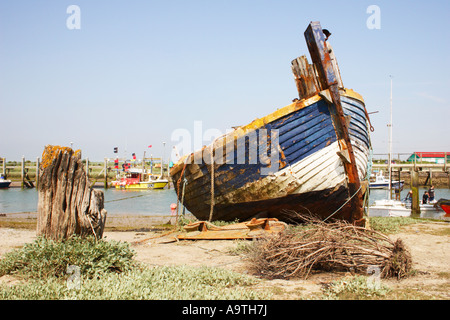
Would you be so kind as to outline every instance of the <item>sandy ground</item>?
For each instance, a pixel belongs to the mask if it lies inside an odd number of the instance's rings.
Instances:
[[[419,223],[403,227],[400,233],[390,236],[394,239],[401,238],[410,249],[413,260],[413,267],[416,271],[413,276],[399,281],[393,279],[381,281],[397,292],[396,299],[450,299],[450,224],[445,222],[434,222],[432,223]],[[246,263],[242,255],[236,255],[230,252],[240,244],[237,240],[220,240],[174,241],[174,234],[169,234],[162,237],[160,235],[168,230],[154,231],[143,229],[145,231],[106,231],[104,235],[105,239],[130,242],[136,253],[136,259],[147,264],[161,266],[173,265],[210,266],[224,268],[243,273],[247,273]],[[263,280],[260,286],[271,290],[275,299],[298,299],[312,297],[320,292],[323,285],[346,275],[342,273],[321,273],[313,275],[308,279],[274,280]],[[8,227],[0,227],[0,257],[7,252],[34,240],[36,236],[34,230]],[[0,281],[14,284],[14,278],[5,275]]]

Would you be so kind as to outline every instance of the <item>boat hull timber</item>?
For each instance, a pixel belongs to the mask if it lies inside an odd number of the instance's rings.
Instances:
[[[299,94],[301,99],[247,125],[216,139],[212,144],[182,158],[172,167],[171,172],[178,198],[189,211],[200,220],[244,221],[254,217],[270,217],[289,222],[300,221],[303,214],[311,214],[324,219],[343,219],[359,225],[363,219],[364,210],[362,201],[368,186],[368,166],[371,147],[369,132],[370,125],[363,98],[353,90],[337,87],[338,81],[329,78],[335,71],[326,69],[326,64],[321,73],[328,79],[312,79],[318,83],[314,92],[304,95],[300,87]],[[323,42],[320,25],[311,23],[305,34],[305,38],[320,35],[315,44]],[[245,153],[239,150],[239,146],[245,146]],[[314,62],[314,49],[309,48]],[[312,68],[319,68],[316,62]]]

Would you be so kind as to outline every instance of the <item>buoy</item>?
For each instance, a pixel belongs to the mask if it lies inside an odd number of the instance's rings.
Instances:
[[[170,206],[172,216],[175,215],[176,215],[177,204],[176,203],[172,203]]]

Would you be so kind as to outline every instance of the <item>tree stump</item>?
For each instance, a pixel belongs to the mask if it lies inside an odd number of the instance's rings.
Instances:
[[[39,169],[37,235],[56,240],[66,239],[73,235],[84,237],[91,235],[98,239],[102,237],[107,213],[104,207],[104,195],[102,191],[93,189],[82,164],[80,150],[74,151],[71,148],[47,145],[43,152],[41,165]]]

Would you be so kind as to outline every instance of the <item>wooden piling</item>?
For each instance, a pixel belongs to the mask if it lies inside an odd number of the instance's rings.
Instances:
[[[431,186],[433,185],[432,178],[432,168],[429,168],[428,171],[427,177],[425,182],[424,185],[426,186],[430,185],[428,186]]]
[[[448,183],[448,187],[450,190],[450,171],[447,171]]]
[[[411,173],[411,183],[412,197],[411,216],[414,217],[419,217],[420,215],[419,184],[419,175],[417,170],[412,170]]]
[[[108,160],[106,157],[104,160],[104,189],[108,189],[108,175],[107,164]]]
[[[25,187],[25,158],[26,157],[22,156],[21,167],[21,188],[24,189]]]
[[[102,238],[107,213],[104,207],[104,194],[101,190],[92,189],[91,184],[85,173],[81,159],[80,149],[74,152],[71,148],[47,145],[44,150],[39,173],[37,228],[37,235],[56,240],[66,239],[74,235],[78,235],[82,237],[94,236],[98,239]]]
[[[37,189],[39,185],[39,173],[40,159],[41,158],[37,157],[36,162],[36,168],[35,183]]]

